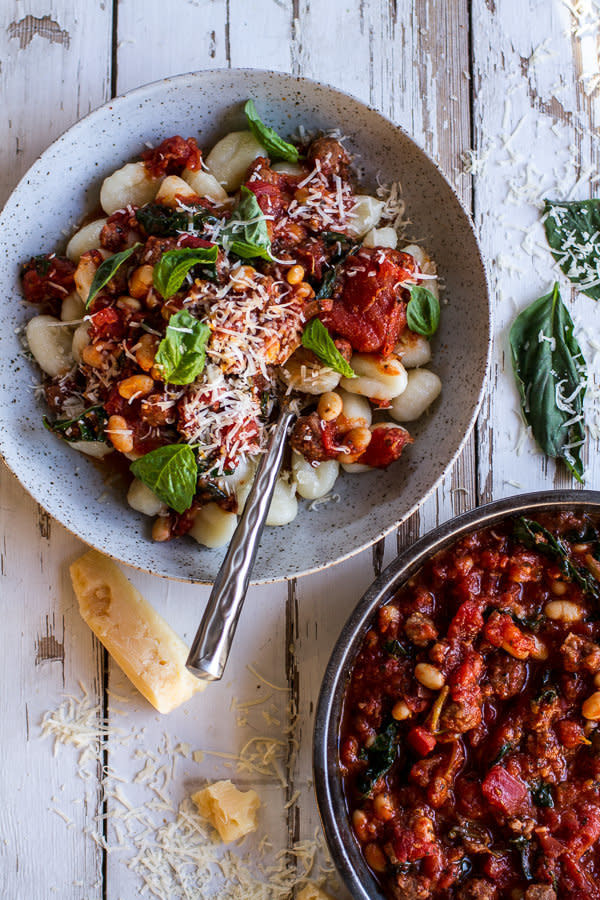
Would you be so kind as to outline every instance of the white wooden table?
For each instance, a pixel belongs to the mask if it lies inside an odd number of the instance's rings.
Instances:
[[[249,66],[278,69],[321,79],[361,97],[400,124],[440,162],[473,212],[490,270],[496,341],[489,389],[475,435],[445,483],[396,536],[344,564],[304,579],[250,590],[226,679],[167,718],[161,718],[135,693],[80,620],[66,567],[85,548],[38,507],[0,464],[0,611],[3,637],[0,658],[0,895],[7,900],[131,900],[143,886],[131,841],[118,842],[126,832],[125,804],[143,804],[158,826],[174,817],[169,810],[206,779],[230,777],[243,786],[258,784],[264,802],[259,833],[269,832],[275,850],[313,836],[318,820],[310,779],[312,718],[322,672],[341,625],[373,577],[406,541],[466,508],[519,491],[570,485],[570,478],[540,455],[520,427],[513,379],[507,366],[506,335],[516,311],[547,290],[555,276],[539,224],[539,200],[545,196],[586,198],[598,193],[599,7],[597,0],[234,0],[123,0],[69,3],[64,0],[5,0],[0,9],[0,83],[3,113],[0,123],[0,203],[38,154],[64,129],[115,94],[167,75],[206,67]],[[81,684],[120,734],[108,734],[101,742],[100,763],[89,761],[82,774],[76,749],[65,745],[54,758],[51,741],[40,737],[40,719],[69,693],[81,698]],[[209,589],[174,584],[127,569],[127,575],[189,642]],[[281,778],[238,772],[225,757],[190,755],[198,749],[238,754],[248,739],[264,735],[275,737]],[[599,383],[600,306],[579,295],[571,311],[588,332],[581,344]],[[590,395],[587,486],[600,488],[598,400]],[[214,896],[210,886],[190,895],[166,881],[164,897]],[[128,783],[152,759],[159,775]]]

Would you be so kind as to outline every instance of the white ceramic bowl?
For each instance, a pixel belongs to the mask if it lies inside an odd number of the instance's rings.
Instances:
[[[301,125],[311,130],[339,128],[348,139],[346,145],[354,155],[361,185],[373,190],[378,177],[384,182],[401,180],[414,235],[432,253],[446,285],[441,327],[434,341],[433,369],[443,378],[443,393],[430,414],[410,429],[416,441],[389,470],[342,476],[335,489],[342,499],[310,511],[305,502],[296,520],[286,527],[266,528],[254,572],[255,583],[307,573],[339,561],[370,545],[406,518],[438,484],[455,459],[474,423],[483,391],[490,349],[490,311],[485,272],[470,219],[441,171],[402,130],[360,102],[328,86],[285,74],[252,70],[215,70],[183,75],[144,86],[114,100],[83,119],[50,146],[19,183],[0,216],[4,247],[0,260],[0,290],[4,305],[0,338],[0,452],[25,488],[49,513],[86,542],[121,561],[167,577],[210,583],[218,570],[224,551],[207,550],[188,538],[158,544],[150,541],[150,520],[128,508],[121,486],[106,486],[102,469],[43,429],[44,400],[35,398],[32,386],[41,380],[36,366],[24,357],[17,330],[35,310],[21,299],[19,265],[37,253],[53,251],[83,215],[97,206],[101,179],[126,162],[139,156],[147,140],[155,144],[172,134],[197,137],[200,147],[209,148],[228,131],[244,127],[243,104],[251,95],[264,119],[285,137]]]

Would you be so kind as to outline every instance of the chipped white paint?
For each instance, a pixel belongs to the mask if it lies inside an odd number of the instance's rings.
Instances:
[[[433,0],[373,0],[344,4],[326,0],[172,0],[167,17],[159,0],[120,0],[113,37],[113,3],[88,4],[76,14],[65,0],[8,0],[0,14],[0,89],[5,105],[0,146],[0,201],[39,152],[68,125],[110,95],[176,72],[214,66],[253,66],[285,70],[333,83],[377,107],[401,124],[444,165],[469,208],[474,177],[475,212],[492,278],[497,335],[492,388],[479,425],[479,474],[473,440],[443,487],[399,533],[399,544],[482,499],[500,497],[518,489],[566,484],[526,441],[517,460],[518,425],[514,388],[506,364],[506,330],[515,312],[545,289],[553,278],[535,206],[544,193],[590,196],[597,167],[598,19],[581,20],[583,4],[573,4],[573,14],[561,0],[437,3]],[[40,511],[3,467],[0,471],[0,595],[4,640],[0,658],[2,766],[0,772],[0,895],[46,900],[55,894],[69,900],[134,897],[141,884],[124,851],[107,855],[82,830],[103,828],[93,817],[120,808],[113,795],[103,811],[98,780],[77,777],[77,754],[67,748],[54,760],[49,742],[39,740],[40,717],[82,681],[106,708],[111,725],[144,730],[140,739],[151,756],[169,734],[173,747],[238,752],[246,739],[261,730],[285,742],[281,765],[290,769],[287,787],[261,777],[261,789],[267,802],[260,824],[277,842],[311,836],[318,822],[310,781],[312,716],[321,674],[340,627],[373,575],[396,551],[395,539],[336,568],[291,584],[251,589],[226,679],[168,718],[159,718],[132,690],[80,622],[65,567],[83,546]],[[169,583],[131,571],[126,574],[188,641],[207,597],[207,589]],[[231,776],[230,761],[208,755],[197,762],[180,753],[167,794],[174,805],[206,778]],[[131,753],[132,744],[114,736],[105,743],[105,762],[122,777],[133,778],[145,762]],[[577,297],[574,312],[577,319],[600,332],[600,306]],[[600,487],[597,446],[588,450],[590,486]],[[246,668],[249,663],[274,686],[288,686],[289,692],[270,688]],[[472,175],[466,174],[462,154],[471,148]],[[232,708],[232,696],[243,702],[262,700],[257,706]],[[475,146],[470,148],[473,113]],[[586,348],[596,357],[599,344]]]

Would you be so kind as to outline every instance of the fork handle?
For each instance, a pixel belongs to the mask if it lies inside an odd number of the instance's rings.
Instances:
[[[284,452],[287,429],[296,413],[289,405],[283,404],[269,439],[266,450],[259,464],[247,502],[213,586],[208,603],[190,650],[186,665],[195,676],[206,681],[214,681],[222,678],[247,590]]]

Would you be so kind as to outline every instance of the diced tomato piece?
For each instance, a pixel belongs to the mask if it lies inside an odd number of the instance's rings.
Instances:
[[[276,184],[270,183],[263,181],[254,181],[246,183],[246,187],[254,193],[257,199],[258,204],[265,215],[275,215],[281,212],[286,204],[286,199],[280,187]]]
[[[482,793],[491,805],[500,810],[507,815],[515,815],[520,811],[527,797],[527,787],[523,782],[513,776],[501,766],[495,765],[488,773],[482,784]]]
[[[90,335],[92,342],[101,341],[117,341],[121,340],[124,334],[124,323],[119,311],[111,307],[105,307],[93,313],[90,318]]]
[[[177,135],[166,139],[156,148],[146,150],[141,154],[149,174],[153,177],[157,178],[163,175],[172,174],[179,174],[186,168],[195,171],[200,169],[202,155],[194,138],[183,139],[181,136]]]
[[[494,612],[487,621],[484,631],[486,639],[494,646],[503,648],[519,659],[526,659],[536,651],[536,643],[534,637],[524,634],[514,623],[509,614]]]
[[[68,259],[51,254],[34,257],[22,267],[22,278],[23,292],[26,300],[31,303],[38,304],[45,303],[49,305],[53,311],[58,311],[61,302],[74,288],[74,273],[76,268],[75,264]]]
[[[489,856],[484,863],[483,868],[486,874],[493,880],[497,887],[504,887],[514,879],[516,874],[512,861],[507,855],[499,856],[494,854]]]
[[[451,621],[448,630],[448,639],[451,641],[472,641],[480,632],[483,628],[484,624],[480,601],[470,599],[462,603]]]
[[[374,428],[372,432],[372,438],[367,448],[357,461],[358,463],[378,468],[386,468],[400,457],[405,446],[412,443],[413,439],[405,429],[400,427],[392,427],[390,428]]]
[[[436,747],[436,738],[429,732],[421,726],[415,726],[408,732],[407,741],[415,752],[421,756],[426,756]]]
[[[348,257],[343,266],[340,286],[336,293],[332,310],[322,313],[320,318],[330,331],[348,339],[354,349],[360,352],[378,352],[385,356],[389,356],[406,325],[406,292],[400,286],[402,282],[413,281],[417,266],[412,256],[392,250],[362,248],[356,254]]]

